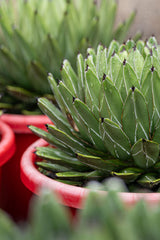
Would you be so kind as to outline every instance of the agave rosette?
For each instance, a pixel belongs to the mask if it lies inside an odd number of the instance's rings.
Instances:
[[[39,136],[43,138],[56,147],[43,147],[37,148],[36,154],[46,161],[37,162],[37,164],[43,172],[58,180],[77,185],[84,185],[88,180],[95,179],[101,181],[106,178],[112,176],[116,176],[122,178],[128,186],[141,186],[156,191],[160,182],[160,160],[159,155],[160,133],[160,100],[159,96],[160,82],[160,47],[158,46],[155,38],[151,37],[146,43],[139,41],[136,43],[132,40],[128,40],[125,44],[119,45],[117,41],[112,41],[108,49],[99,44],[96,54],[92,48],[87,49],[88,55],[85,60],[80,53],[77,57],[77,74],[72,68],[68,60],[64,60],[61,72],[62,79],[58,84],[50,73],[48,78],[55,97],[60,108],[58,108],[45,98],[39,98],[38,104],[43,113],[51,119],[55,125],[47,125],[48,132],[43,131],[33,126],[29,128]]]
[[[59,72],[62,61],[65,58],[69,59],[74,67],[76,60],[76,56],[78,52],[84,53],[88,46],[96,47],[99,42],[108,45],[113,38],[123,41],[134,18],[135,12],[125,22],[120,24],[115,30],[114,25],[117,8],[117,3],[113,0],[102,0],[100,5],[91,0],[87,1],[83,0],[79,1],[69,0],[41,0],[10,0],[8,1],[2,0],[0,4],[0,14],[1,18],[0,25],[1,29],[0,42],[0,90],[5,93],[1,103],[0,108],[6,109],[11,112],[17,112],[28,113],[24,110],[34,111],[36,104],[36,97],[51,93],[47,78],[47,72],[52,72],[57,80],[60,76]]]

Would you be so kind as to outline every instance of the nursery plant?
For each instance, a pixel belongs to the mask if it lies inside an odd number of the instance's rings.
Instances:
[[[160,210],[160,206],[153,208],[149,208],[145,202],[140,202],[130,209],[125,208],[115,192],[110,191],[107,196],[103,197],[92,192],[87,199],[83,211],[79,212],[75,223],[71,223],[67,209],[57,203],[56,199],[52,194],[46,193],[42,196],[34,201],[31,206],[31,214],[28,222],[22,227],[22,224],[19,226],[12,222],[10,218],[1,211],[0,218],[0,235],[1,239],[24,240],[40,240],[61,239],[68,240],[81,239],[88,240],[92,239],[97,240],[108,240],[112,239],[119,240],[143,240],[150,239],[159,240],[160,228],[159,229]]]
[[[92,179],[100,181],[111,176],[115,176],[124,180],[131,191],[145,188],[154,191],[158,191],[160,181],[159,172],[160,162],[159,155],[160,133],[160,106],[159,99],[160,77],[160,48],[155,38],[151,37],[147,42],[139,41],[136,43],[132,40],[128,40],[126,44],[118,45],[120,44],[113,40],[108,49],[99,44],[96,54],[92,48],[88,48],[88,56],[85,60],[80,53],[77,58],[77,72],[75,72],[68,61],[64,60],[61,72],[62,76],[62,80],[57,84],[51,73],[48,78],[55,97],[60,108],[58,108],[45,98],[38,98],[38,104],[40,108],[51,120],[55,125],[47,124],[47,132],[30,125],[30,129],[39,136],[45,139],[51,146],[37,148],[36,155],[44,160],[35,163],[43,173],[57,180],[75,185],[82,186]]]
[[[10,0],[8,1],[2,0],[0,4],[0,17],[1,15],[0,28],[0,90],[3,94],[3,96],[0,108],[12,113],[36,114],[36,97],[46,95],[54,101],[54,97],[49,96],[51,92],[47,79],[47,72],[53,72],[56,80],[60,77],[59,71],[63,60],[65,58],[70,60],[75,69],[76,56],[78,52],[85,53],[88,46],[96,47],[100,41],[103,44],[108,45],[113,38],[123,42],[136,13],[132,13],[130,17],[116,28],[114,26],[117,9],[117,4],[115,0],[101,0],[99,5],[96,1],[91,0],[87,1],[61,0],[57,1],[53,0],[16,0],[18,1]]]

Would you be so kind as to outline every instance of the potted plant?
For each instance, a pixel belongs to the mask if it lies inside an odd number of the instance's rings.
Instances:
[[[91,238],[95,240],[108,240],[112,239],[121,240],[121,239],[128,240],[141,240],[152,239],[159,240],[160,228],[159,229],[160,210],[160,206],[153,208],[149,208],[143,200],[130,209],[126,209],[115,192],[111,191],[103,198],[93,192],[88,197],[83,210],[78,214],[76,222],[74,224],[69,220],[68,213],[64,207],[57,203],[57,199],[53,198],[53,194],[45,193],[39,198],[33,201],[31,208],[31,212],[29,220],[25,224],[24,226],[15,224],[5,213],[1,212],[0,225],[0,235],[1,239],[6,239],[21,240],[19,239],[32,240],[41,239],[49,240],[54,238],[56,240],[60,239],[69,240],[79,239],[90,240]]]
[[[96,54],[93,49],[88,49],[88,55],[85,61],[80,53],[77,58],[77,74],[70,68],[70,74],[68,78],[63,76],[58,85],[50,73],[49,78],[50,84],[59,105],[59,109],[45,98],[39,98],[38,103],[40,108],[51,120],[55,125],[47,125],[47,132],[32,126],[29,127],[34,133],[48,142],[48,146],[41,140],[32,145],[23,155],[21,163],[21,172],[22,180],[29,189],[37,193],[38,189],[44,186],[48,187],[57,192],[61,196],[63,203],[73,207],[80,207],[81,202],[88,192],[84,187],[87,181],[94,180],[101,181],[111,176],[115,176],[124,180],[132,193],[126,193],[122,194],[125,202],[132,204],[142,197],[152,203],[160,200],[159,187],[160,182],[159,171],[159,118],[159,86],[160,82],[159,55],[159,46],[155,38],[151,37],[147,42],[139,41],[136,43],[132,40],[128,40],[125,44],[119,45],[119,43],[114,41],[110,44],[109,49],[105,48],[99,44]],[[36,152],[32,149],[37,147]],[[144,193],[152,191],[153,193]]]
[[[40,1],[36,0],[32,1],[10,0],[1,2],[0,11],[1,19],[0,24],[1,28],[0,43],[0,88],[3,93],[2,101],[0,105],[0,109],[5,109],[6,113],[0,118],[12,127],[16,134],[16,142],[18,151],[12,160],[3,169],[4,209],[16,216],[19,211],[20,216],[24,211],[20,207],[17,196],[22,206],[26,206],[24,201],[28,198],[25,194],[25,190],[20,182],[19,169],[19,160],[21,155],[28,145],[32,142],[37,139],[26,126],[31,124],[43,128],[48,121],[46,116],[38,115],[41,113],[37,108],[36,99],[40,96],[45,96],[54,102],[54,96],[51,96],[51,91],[47,79],[47,72],[53,72],[57,82],[60,76],[60,67],[63,59],[67,58],[74,64],[78,51],[84,53],[88,46],[96,47],[99,42],[108,45],[113,38],[117,39],[122,42],[125,38],[127,32],[134,18],[135,12],[123,23],[122,23],[114,30],[114,24],[117,8],[117,3],[113,0],[102,0],[100,4],[92,1],[69,1],[65,0],[55,1]],[[63,74],[68,74],[67,69],[67,64],[63,70]],[[8,204],[7,200],[12,199],[13,204]],[[8,192],[5,191],[7,186]],[[8,72],[8,66],[10,67]]]

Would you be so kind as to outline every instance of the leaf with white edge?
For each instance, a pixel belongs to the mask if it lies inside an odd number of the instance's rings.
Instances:
[[[149,138],[149,118],[148,111],[144,97],[141,92],[137,89],[133,87],[129,91],[129,93],[123,109],[122,118],[122,126],[123,130],[130,140],[131,144],[133,145],[138,140],[142,138],[147,139]]]
[[[160,178],[157,177],[156,174],[152,173],[150,173],[143,175],[140,179],[139,178],[137,182],[142,186],[150,189],[151,189],[158,185],[159,183],[160,185]]]
[[[104,173],[100,171],[98,171],[94,170],[96,171],[81,173],[82,172],[77,172],[71,171],[63,173],[57,173],[55,174],[58,180],[59,179],[63,180],[80,181],[85,181],[86,179],[89,180],[100,180],[104,178]]]
[[[102,121],[100,125],[100,132],[105,145],[107,149],[112,155],[113,156],[121,160],[126,160],[130,158],[130,150],[131,148],[129,140],[125,133],[122,130],[119,126],[119,125],[109,119],[102,119]]]
[[[77,156],[78,160],[83,163],[93,168],[93,169],[97,169],[102,171],[105,172],[115,171],[116,170],[121,169],[128,166],[131,163],[127,162],[123,162],[117,159],[106,159],[106,160],[100,157],[91,155],[87,155],[79,154],[78,152]]]
[[[110,62],[110,74],[111,78],[117,89],[120,89],[122,78],[123,80],[123,64],[122,62],[117,54],[115,54],[111,57]]]
[[[37,166],[49,171],[56,172],[65,172],[69,170],[69,168],[56,164],[45,162],[35,162],[35,163]]]
[[[126,43],[127,49],[128,50],[130,50],[135,47],[135,43],[136,44],[134,40],[130,39],[129,40],[128,39]]]
[[[73,103],[77,111],[77,115],[79,116],[81,122],[81,120],[82,120],[86,127],[87,132],[88,130],[88,135],[89,135],[91,139],[93,144],[95,147],[96,148],[103,151],[105,148],[103,142],[99,133],[99,122],[95,117],[88,107],[88,106],[78,99],[75,99],[74,103]]]
[[[78,78],[78,82],[79,96],[82,101],[86,100],[85,99],[84,89],[85,87],[85,78],[84,74],[85,70],[84,61],[82,54],[78,54],[77,58],[77,62]]]
[[[48,127],[47,128],[49,132],[50,133],[60,142],[64,145],[69,148],[74,152],[76,153],[78,152],[82,153],[87,154],[88,152],[82,142],[80,142],[80,140],[73,136],[73,137],[70,136],[64,132],[56,128],[55,126],[48,124]]]
[[[108,62],[113,54],[118,52],[119,47],[119,43],[117,41],[113,40],[112,41],[109,46],[107,56]]]
[[[86,75],[86,88],[87,92],[89,95],[89,97],[91,101],[91,105],[89,106],[93,112],[97,119],[99,119],[99,97],[101,86],[100,80],[99,80],[97,75],[93,72],[91,68],[88,68],[85,75]]]
[[[66,153],[69,154],[73,154],[73,151],[66,146],[64,145],[60,142],[52,135],[46,131],[41,129],[34,126],[31,126],[30,124],[29,128],[31,131],[39,137],[44,139],[45,140],[50,144],[60,149]]]
[[[144,63],[144,59],[140,52],[139,51],[135,46],[131,51],[128,57],[128,60],[127,60],[130,65],[131,65],[135,72],[138,78],[139,79],[140,79],[142,70],[143,68]],[[133,85],[135,85],[134,82]]]
[[[39,157],[55,164],[61,165],[81,172],[82,171],[89,171],[91,168],[84,164],[78,161],[74,154],[67,154],[59,149],[55,148],[47,147],[37,147],[36,150],[36,155]]]
[[[97,49],[96,65],[96,69],[98,74],[99,79],[101,80],[103,77],[104,73],[108,72],[107,71],[107,50],[106,46],[105,48],[101,45],[99,45]]]
[[[93,64],[96,65],[96,53],[94,49],[92,48],[88,48],[87,50],[87,54],[91,56],[93,61]]]
[[[103,93],[106,103],[107,103],[110,114],[111,120],[115,122],[120,126],[121,126],[121,118],[123,105],[122,100],[118,91],[110,79],[108,77],[103,81],[102,85],[103,87],[104,95]]]
[[[56,126],[57,127],[62,130],[69,134],[71,134],[71,131],[72,129],[66,118],[58,108],[52,103],[47,99],[45,98],[39,98],[38,101],[38,105],[44,114],[47,115],[50,119]]]
[[[143,139],[138,140],[133,146],[131,150],[132,156],[136,165],[140,167],[146,169],[144,168],[149,168],[153,166],[158,161],[159,153],[159,144],[155,142]]]
[[[137,168],[126,168],[121,171],[117,172],[113,172],[111,173],[113,177],[114,176],[118,177],[124,180],[126,184],[127,183],[133,182],[142,174],[142,170]]]
[[[52,91],[61,110],[64,114],[65,112],[65,105],[61,96],[58,89],[57,83],[52,74],[50,72],[48,75],[48,80]]]
[[[63,63],[62,69],[61,72],[62,78],[64,83],[68,89],[69,89],[73,96],[77,96],[79,95],[78,82],[78,77],[72,68],[68,60],[64,60]]]

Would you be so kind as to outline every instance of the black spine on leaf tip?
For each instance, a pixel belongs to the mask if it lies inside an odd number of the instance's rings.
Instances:
[[[60,69],[61,72],[63,68],[63,64],[62,62]]]
[[[104,122],[104,118],[102,117],[101,119],[101,123],[103,123]]]
[[[152,72],[154,72],[155,69],[154,66],[152,66],[151,71]]]
[[[135,91],[135,87],[133,85],[131,89],[132,91],[133,93]]]
[[[151,48],[150,51],[150,56],[153,56],[153,52]]]
[[[89,68],[88,63],[85,70],[87,73],[88,70],[88,66]]]
[[[124,59],[123,64],[125,67],[126,63],[126,59]]]
[[[134,51],[136,51],[136,44],[133,48]]]
[[[73,104],[76,98],[74,97],[73,97],[72,102]]]
[[[142,139],[142,142],[145,143],[147,141],[144,139]]]
[[[48,130],[48,124],[45,124],[46,129]]]
[[[106,78],[106,74],[104,72],[102,80],[104,81]]]
[[[36,9],[34,12],[35,16],[36,15],[38,14],[38,10]]]
[[[114,57],[115,53],[115,52],[114,50],[111,56],[112,57]]]

